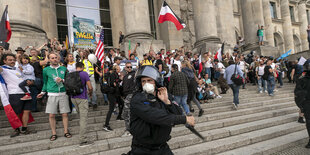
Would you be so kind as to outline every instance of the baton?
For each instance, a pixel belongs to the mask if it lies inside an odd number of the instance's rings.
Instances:
[[[204,141],[205,141],[205,138],[192,126],[188,124],[185,124],[186,129],[187,128],[193,133]],[[186,115],[189,116],[193,116],[190,114]]]

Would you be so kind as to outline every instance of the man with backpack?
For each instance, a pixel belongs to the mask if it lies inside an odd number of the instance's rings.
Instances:
[[[267,81],[267,87],[268,95],[270,96],[274,96],[275,80],[274,71],[271,66],[272,60],[270,59],[267,60],[267,65],[265,66],[264,71],[263,79]]]
[[[68,74],[66,77],[65,81],[65,85],[67,90],[68,95],[71,95],[71,100],[80,116],[80,123],[79,121],[80,127],[79,135],[80,143],[80,147],[84,147],[93,144],[93,142],[89,141],[87,141],[86,133],[87,123],[87,117],[89,106],[88,107],[87,93],[91,95],[88,96],[91,96],[92,92],[93,89],[91,84],[90,79],[87,73],[83,71],[84,69],[84,64],[81,62],[77,62],[76,65],[76,71]],[[69,91],[72,90],[74,91]],[[76,92],[78,93],[73,93]]]

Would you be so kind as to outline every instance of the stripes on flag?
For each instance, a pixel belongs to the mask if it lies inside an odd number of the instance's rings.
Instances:
[[[8,12],[8,5],[6,5],[6,7],[3,13],[0,23],[0,41],[3,41],[8,42],[10,40],[11,36],[11,29],[9,21]]]
[[[101,67],[103,68],[104,64],[104,31],[102,28],[100,35],[99,41],[97,46],[95,54],[97,58],[98,58],[101,63]]]
[[[158,19],[158,23],[162,23],[166,21],[170,21],[174,23],[178,31],[179,30],[180,30],[186,27],[185,23],[175,14],[168,4],[164,1],[160,11],[159,17]]]

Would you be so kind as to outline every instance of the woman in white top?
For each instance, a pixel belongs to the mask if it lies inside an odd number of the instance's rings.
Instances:
[[[67,68],[69,72],[73,72],[76,71],[76,64],[75,66],[76,62],[74,60],[73,54],[69,53],[66,58]]]

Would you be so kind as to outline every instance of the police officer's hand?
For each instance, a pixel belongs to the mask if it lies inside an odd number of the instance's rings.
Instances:
[[[168,100],[168,95],[166,87],[160,87],[162,88],[158,88],[158,93],[157,94],[158,98],[166,104],[170,105],[171,103],[169,99]]]
[[[186,123],[192,126],[195,126],[195,118],[192,116],[186,116]]]

